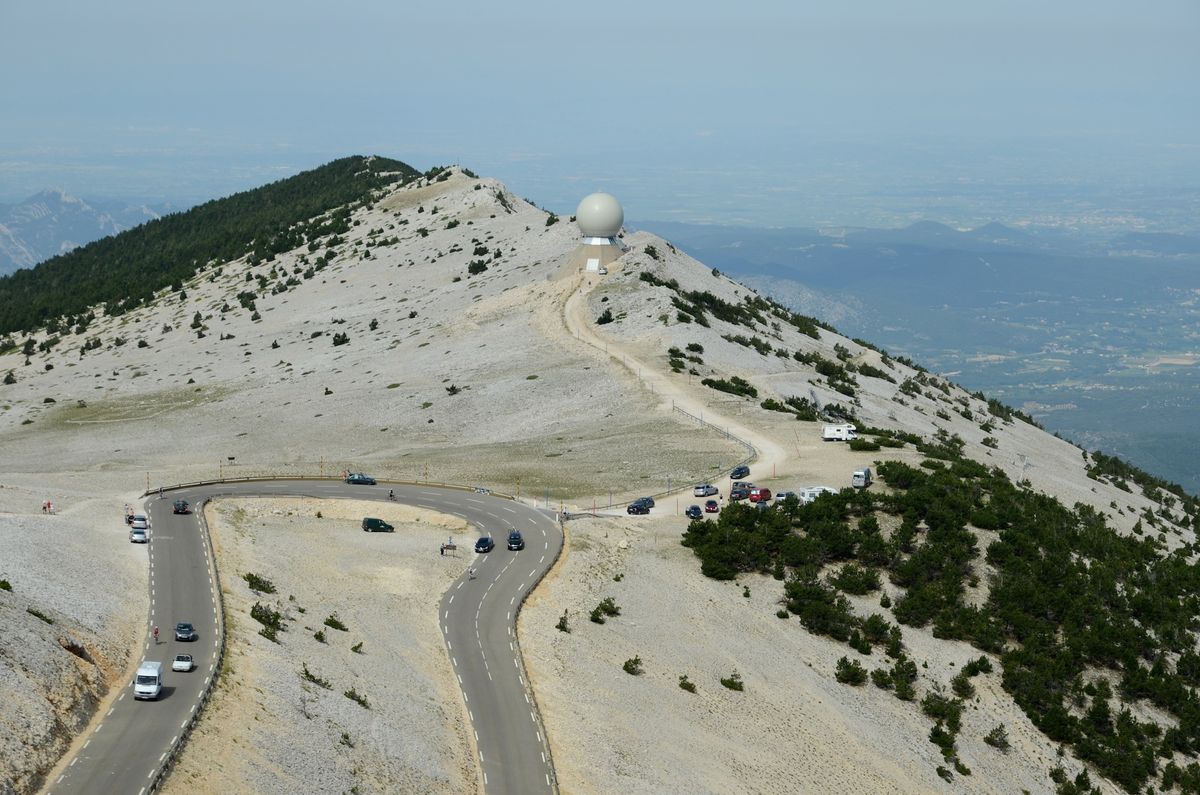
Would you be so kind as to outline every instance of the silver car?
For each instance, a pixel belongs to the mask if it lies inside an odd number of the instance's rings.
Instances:
[[[147,543],[148,541],[147,529],[141,529],[135,528],[130,530],[129,537],[131,543]]]
[[[696,497],[705,497],[717,495],[720,491],[714,485],[708,484],[701,485],[696,485],[693,490],[693,495]]]
[[[131,529],[147,530],[149,526],[148,518],[144,515],[136,515],[131,518],[130,525]]]

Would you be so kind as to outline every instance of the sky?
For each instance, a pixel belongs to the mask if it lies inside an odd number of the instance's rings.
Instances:
[[[1155,195],[1167,228],[1187,224],[1200,190],[1200,10],[1196,0],[954,2],[873,0],[712,3],[611,1],[603,5],[539,2],[425,4],[280,0],[184,4],[134,1],[33,3],[12,1],[0,5],[0,200],[13,202],[49,186],[80,195],[198,201],[264,183],[348,154],[382,154],[422,168],[458,161],[550,209],[567,213],[586,192],[602,187],[622,197],[627,218],[777,225],[879,221],[912,214],[960,220],[1020,216],[1012,202],[1022,191],[1053,210],[1049,196],[1066,185],[1104,212],[1155,215]]]

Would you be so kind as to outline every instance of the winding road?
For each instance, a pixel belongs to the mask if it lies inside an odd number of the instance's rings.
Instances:
[[[466,490],[418,484],[351,485],[329,480],[283,480],[200,484],[164,491],[162,500],[152,496],[146,504],[151,523],[149,554],[151,601],[143,659],[163,661],[165,690],[157,702],[135,702],[129,682],[71,760],[47,785],[48,792],[142,795],[159,785],[191,723],[196,719],[220,657],[221,617],[216,572],[204,526],[195,514],[173,515],[172,501],[186,498],[196,509],[216,497],[296,496],[300,497],[387,500],[388,488],[394,489],[397,502],[461,517],[495,539],[496,549],[473,560],[474,575],[465,574],[448,589],[439,604],[439,622],[474,734],[485,792],[492,793],[557,792],[548,743],[522,664],[515,632],[515,618],[523,600],[559,556],[564,537],[552,514],[503,497]],[[192,621],[199,635],[195,642],[175,642],[173,628],[177,621]],[[171,672],[171,662],[177,653],[192,653],[197,667],[190,673]],[[527,544],[524,551],[507,551],[504,544],[511,529],[521,530]],[[158,625],[160,638],[156,643],[149,630]]]

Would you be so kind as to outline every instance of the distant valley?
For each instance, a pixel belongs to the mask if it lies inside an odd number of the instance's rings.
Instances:
[[[149,204],[115,199],[100,199],[84,200],[57,189],[47,189],[17,203],[0,205],[0,276],[33,266],[42,261],[102,238],[113,235],[180,209],[168,203]]]
[[[929,221],[898,229],[763,229],[654,222],[645,224],[701,260],[806,313],[828,320],[848,335],[866,338],[1013,405],[1022,406],[1048,429],[1090,448],[1116,454],[1192,491],[1200,489],[1200,475],[1189,454],[1200,442],[1200,332],[1197,307],[1200,296],[1200,237],[1133,232],[1108,239],[1089,239],[1058,232],[1034,232],[992,224],[964,232]]]

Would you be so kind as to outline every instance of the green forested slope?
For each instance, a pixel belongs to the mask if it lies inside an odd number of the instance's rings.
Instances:
[[[200,265],[234,259],[253,250],[262,257],[301,245],[308,237],[334,232],[329,222],[307,230],[295,226],[336,208],[369,198],[372,190],[418,176],[418,172],[400,161],[376,157],[351,156],[258,188],[208,202],[178,214],[167,216],[44,262],[0,279],[0,334],[29,330],[65,316],[68,325],[95,303],[106,303],[110,314],[121,314],[151,298],[156,291],[189,278]]]

